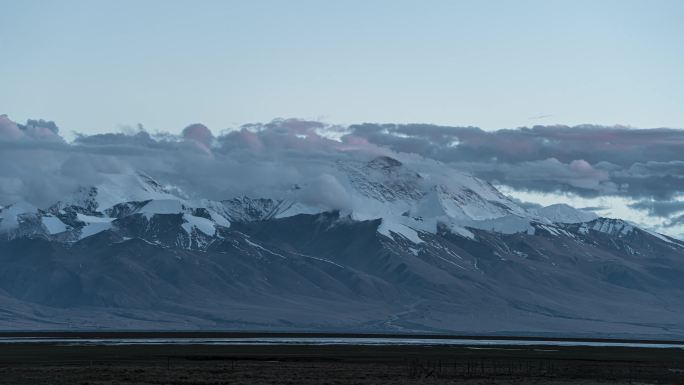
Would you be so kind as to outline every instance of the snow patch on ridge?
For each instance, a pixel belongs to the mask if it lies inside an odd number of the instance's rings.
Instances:
[[[107,223],[111,222],[115,219],[114,218],[106,217],[102,217],[86,215],[79,213],[77,215],[77,220],[86,223]]]
[[[634,226],[633,226],[622,220],[605,218],[601,218],[596,220],[592,228],[593,230],[605,233],[612,235],[624,236],[629,234],[634,230]]]
[[[148,220],[155,214],[178,214],[184,212],[184,205],[180,200],[176,199],[165,199],[163,200],[152,200],[149,202],[138,211],[141,213],[143,213]]]
[[[86,215],[79,213],[77,215],[77,220],[81,222],[85,223],[85,225],[80,232],[79,239],[83,239],[85,238],[110,229],[112,228],[112,221],[116,218],[105,217],[101,217]]]
[[[187,214],[183,214],[183,219],[185,222],[181,226],[188,234],[192,234],[192,229],[195,228],[205,234],[209,236],[214,236],[216,232],[216,229],[213,222],[208,219]]]
[[[58,218],[50,215],[41,218],[42,225],[44,226],[48,234],[52,235],[64,232],[68,229],[66,225]]]
[[[83,239],[88,237],[110,229],[112,228],[112,224],[109,222],[95,222],[93,223],[89,223],[81,229],[81,231],[79,239]]]
[[[389,220],[383,217],[381,225],[378,228],[378,232],[392,239],[393,239],[392,233],[398,234],[403,237],[415,244],[419,244],[424,242],[418,235],[417,231],[407,226],[400,223]]]

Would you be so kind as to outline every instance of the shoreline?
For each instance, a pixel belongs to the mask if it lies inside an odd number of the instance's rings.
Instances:
[[[370,340],[390,339],[407,340],[411,339],[428,340],[498,341],[549,342],[573,342],[631,344],[655,344],[684,345],[684,339],[663,339],[583,337],[543,336],[519,335],[492,335],[461,334],[369,333],[306,332],[272,332],[250,331],[150,331],[146,330],[124,331],[105,331],[94,330],[90,331],[0,331],[0,339],[22,338],[51,339],[88,339],[92,340],[105,339],[111,340],[116,339],[254,339],[258,338],[269,339],[366,339]]]

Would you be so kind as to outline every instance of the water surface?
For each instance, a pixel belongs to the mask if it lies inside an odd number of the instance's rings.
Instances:
[[[669,348],[684,349],[684,343],[665,343],[586,341],[579,340],[567,341],[560,340],[470,339],[448,338],[361,338],[345,337],[341,338],[299,337],[294,338],[278,337],[212,338],[72,338],[50,337],[0,337],[0,344],[30,344],[75,345],[231,345],[235,346],[256,345],[310,345],[333,346],[434,346],[451,346],[478,347],[482,348],[512,346],[528,347],[537,346],[560,347],[576,346],[591,347],[625,347],[648,348]]]

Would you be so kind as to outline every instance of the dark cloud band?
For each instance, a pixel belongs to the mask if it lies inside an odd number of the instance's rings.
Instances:
[[[472,172],[478,176],[519,189],[543,192],[571,192],[589,198],[608,194],[637,198],[671,199],[684,191],[684,130],[663,128],[649,129],[636,129],[617,126],[612,127],[591,125],[573,126],[535,126],[531,128],[505,129],[491,132],[472,127],[451,127],[416,124],[399,125],[391,124],[365,124],[351,126],[346,140],[363,139],[371,143],[401,152],[416,153],[425,157],[451,163],[456,167]]]

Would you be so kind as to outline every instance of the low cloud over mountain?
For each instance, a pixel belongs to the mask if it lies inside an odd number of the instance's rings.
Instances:
[[[671,226],[678,225],[684,209],[680,196],[684,188],[684,158],[681,151],[684,141],[684,130],[664,128],[640,129],[618,126],[537,126],[526,128],[486,131],[473,127],[450,127],[421,124],[363,124],[346,127],[293,119],[246,125],[217,135],[200,123],[187,126],[180,135],[147,132],[141,128],[138,132],[79,135],[70,143],[63,140],[54,122],[34,120],[19,125],[3,115],[0,119],[0,161],[5,166],[0,169],[0,205],[25,200],[37,206],[46,205],[84,185],[97,184],[103,174],[140,170],[181,189],[185,194],[216,199],[246,194],[270,197],[298,194],[297,198],[331,208],[345,207],[345,198],[336,187],[334,160],[363,156],[391,155],[430,170],[432,160],[447,163],[454,168],[517,191],[540,193],[566,193],[585,198],[619,196],[630,200],[629,208]],[[302,192],[295,186],[310,186]]]
[[[445,162],[451,162],[471,170],[476,174],[517,188],[541,191],[566,191],[585,196],[594,196],[602,194],[614,194],[640,198],[672,199],[684,189],[684,160],[681,149],[684,144],[684,130],[663,128],[649,129],[636,129],[619,126],[535,126],[531,128],[507,129],[495,131],[486,131],[472,127],[448,127],[419,124],[393,125],[364,124],[350,127],[353,136],[363,138],[373,144],[388,147],[396,151],[415,153]]]

